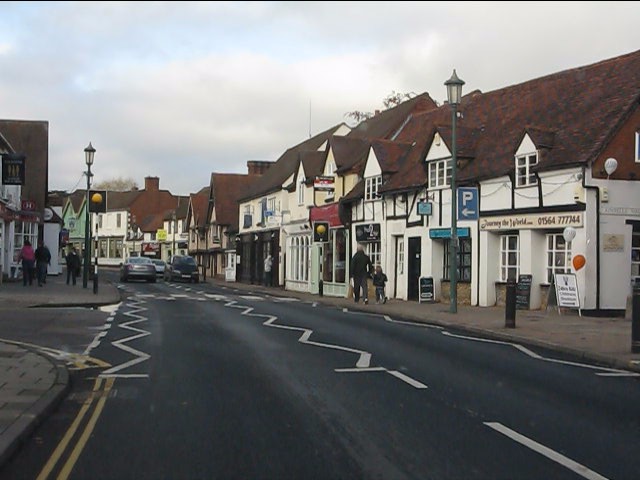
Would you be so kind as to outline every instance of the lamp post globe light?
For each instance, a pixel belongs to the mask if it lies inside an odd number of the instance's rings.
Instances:
[[[451,147],[452,151],[451,170],[451,231],[449,260],[450,264],[450,313],[457,313],[457,287],[458,265],[458,248],[457,225],[457,188],[456,184],[457,168],[457,140],[456,136],[457,116],[457,107],[460,103],[462,94],[462,86],[466,83],[458,77],[454,68],[451,78],[444,83],[447,88],[447,98],[452,111],[452,132]]]
[[[84,256],[83,279],[83,288],[87,288],[90,258],[90,244],[91,240],[90,227],[90,212],[89,214],[91,178],[92,177],[91,168],[94,160],[95,150],[91,143],[84,149],[85,155],[85,162],[87,166],[87,170],[86,174],[87,178],[87,183],[85,205],[85,241]]]

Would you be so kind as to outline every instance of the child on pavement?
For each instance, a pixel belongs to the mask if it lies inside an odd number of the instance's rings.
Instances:
[[[376,301],[379,304],[382,300],[382,303],[386,303],[387,299],[385,293],[385,285],[388,279],[386,275],[382,271],[381,266],[376,266],[375,272],[373,276],[373,283],[375,287]]]

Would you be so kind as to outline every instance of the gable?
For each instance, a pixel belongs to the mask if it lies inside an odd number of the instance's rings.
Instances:
[[[534,143],[528,133],[525,133],[522,140],[515,153],[515,156],[517,156],[534,153],[538,150],[537,149]]]
[[[373,148],[370,148],[363,176],[364,178],[368,178],[378,176],[382,174],[382,170],[380,164],[376,155]]]
[[[438,132],[435,132],[430,146],[425,159],[427,161],[441,159],[450,158],[452,154],[442,138]]]

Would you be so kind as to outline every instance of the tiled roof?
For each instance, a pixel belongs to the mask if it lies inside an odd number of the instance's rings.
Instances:
[[[295,174],[299,159],[298,153],[305,151],[315,151],[325,143],[343,124],[339,124],[297,145],[286,150],[275,163],[263,175],[253,182],[253,184],[250,195],[238,200],[243,201],[262,196],[268,193],[281,189],[283,184],[291,174]]]
[[[368,155],[370,143],[367,139],[353,137],[332,136],[330,140],[330,145],[336,164],[336,171],[339,173],[345,173],[353,170],[364,164]]]
[[[191,200],[191,214],[193,215],[195,222],[194,222],[197,227],[204,227],[208,221],[207,216],[207,210],[209,201],[210,187],[205,187],[197,193],[190,196]]]
[[[594,160],[619,125],[638,102],[640,95],[640,50],[632,53],[587,66],[568,70],[490,92],[464,96],[459,109],[463,114],[458,122],[461,134],[459,141],[461,157],[468,155],[473,158],[461,168],[458,177],[461,182],[482,180],[512,173],[514,166],[514,154],[526,131],[538,147],[546,149],[536,168],[540,170],[553,169],[589,163]],[[398,136],[398,140],[416,143],[403,170],[381,188],[382,192],[422,186],[426,180],[426,170],[423,160],[436,129],[440,132],[446,144],[451,145],[451,109],[445,105],[436,110],[413,116]]]
[[[237,226],[239,221],[239,216],[238,199],[248,194],[253,181],[255,180],[255,176],[244,174],[234,174],[212,173],[211,179],[213,202],[215,210],[216,223],[220,225]]]
[[[121,192],[111,191],[107,192],[107,211],[121,210],[128,209],[136,198],[141,194],[141,191],[137,191],[132,191]]]
[[[138,222],[138,225],[141,231],[149,233],[155,233],[158,229],[162,229],[164,225],[164,211],[159,213],[151,214],[144,217],[141,222]]]
[[[327,153],[326,151],[309,151],[307,152],[300,152],[299,157],[303,165],[307,183],[313,183],[314,177],[322,175],[324,169]]]

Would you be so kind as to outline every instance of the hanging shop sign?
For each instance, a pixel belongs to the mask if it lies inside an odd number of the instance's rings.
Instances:
[[[380,223],[371,223],[369,224],[358,225],[355,227],[356,235],[356,242],[375,242],[380,241],[381,235]]]
[[[528,214],[513,215],[498,217],[484,217],[479,219],[479,227],[481,231],[494,231],[520,229],[538,229],[563,228],[568,226],[579,227],[583,226],[583,212],[573,212],[571,213]]]
[[[314,180],[314,189],[317,191],[325,191],[330,192],[334,191],[335,180],[333,176],[316,176]]]
[[[418,215],[424,216],[428,216],[432,215],[432,204],[431,202],[423,201],[419,201],[417,205],[417,211]]]
[[[429,238],[434,239],[451,239],[451,228],[433,228],[429,230]],[[470,227],[462,227],[456,229],[458,238],[466,238],[470,237]]]
[[[5,185],[24,185],[25,181],[25,161],[26,157],[24,155],[9,153],[7,154],[2,154],[2,183]]]

